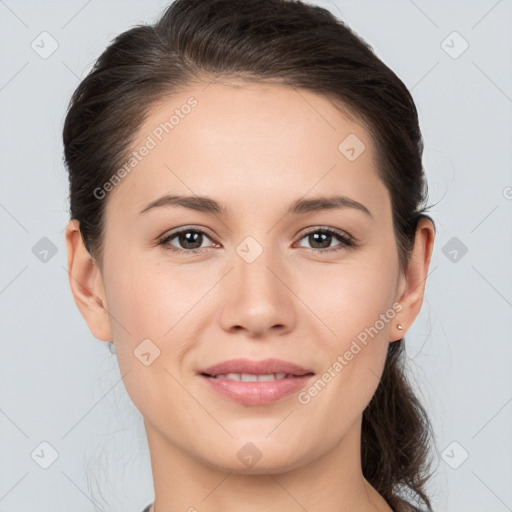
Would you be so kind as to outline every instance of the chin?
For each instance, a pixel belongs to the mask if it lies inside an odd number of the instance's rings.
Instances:
[[[214,457],[202,460],[210,466],[225,472],[242,475],[253,475],[276,474],[284,473],[299,467],[306,462],[303,457],[296,459],[297,453],[280,453],[279,449],[268,449],[271,455],[265,455],[265,449],[259,450],[255,448],[256,444],[248,442],[242,448],[235,451],[233,456],[226,458],[224,453],[222,457]]]

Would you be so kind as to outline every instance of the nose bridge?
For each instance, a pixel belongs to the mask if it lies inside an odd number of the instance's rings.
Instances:
[[[279,249],[275,247],[270,247],[272,237],[266,237],[261,242],[253,236],[247,236],[235,249],[233,264],[234,268],[229,277],[228,288],[228,298],[223,307],[222,320],[224,328],[230,329],[234,326],[242,327],[250,331],[263,331],[276,325],[290,327],[294,320],[292,299],[289,290],[285,285],[286,279],[280,259]]]
[[[235,251],[237,255],[235,259],[235,278],[240,282],[236,284],[241,287],[237,293],[258,295],[262,294],[261,299],[269,300],[273,299],[277,295],[282,295],[282,284],[276,276],[282,266],[279,260],[278,248],[272,246],[272,237],[266,236],[264,240],[262,236],[257,239],[253,236],[249,235],[236,247]]]

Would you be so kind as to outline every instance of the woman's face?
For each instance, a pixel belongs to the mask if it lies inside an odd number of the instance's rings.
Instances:
[[[323,96],[277,85],[253,85],[230,82],[191,87],[151,110],[133,146],[136,158],[117,176],[123,178],[107,194],[102,284],[118,360],[128,394],[144,417],[148,436],[170,450],[179,450],[212,466],[248,473],[280,471],[299,466],[328,452],[355,428],[378,385],[390,340],[402,337],[395,327],[400,318],[398,301],[404,289],[393,230],[390,195],[375,171],[376,155],[368,134],[361,125],[347,119]],[[234,359],[257,361],[276,359],[300,366],[309,376],[250,382],[201,375],[209,367]],[[220,368],[217,373],[294,373],[289,368],[278,366]],[[188,207],[174,199],[170,196],[188,198]],[[321,203],[319,198],[329,198],[331,207]],[[347,201],[333,199],[342,195]]]

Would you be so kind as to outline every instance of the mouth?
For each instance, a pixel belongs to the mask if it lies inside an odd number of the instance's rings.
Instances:
[[[232,375],[246,375],[267,376],[271,375],[276,376],[278,380],[289,376],[302,376],[311,373],[315,373],[312,370],[306,369],[297,364],[284,360],[273,358],[258,361],[242,358],[223,361],[202,370],[201,374],[213,377]]]
[[[237,381],[242,382],[266,382],[280,380],[290,378],[296,378],[301,377],[305,375],[314,375],[311,373],[307,373],[302,375],[288,374],[282,372],[277,373],[263,374],[241,373],[232,373],[212,375],[205,373],[200,374],[206,377],[210,377],[216,379],[224,379]]]
[[[199,373],[202,380],[207,383],[209,389],[232,401],[249,406],[260,406],[275,402],[303,388],[315,374],[311,371],[293,363],[277,359],[269,359],[261,361],[254,361],[246,359],[234,359],[217,364],[206,369]]]

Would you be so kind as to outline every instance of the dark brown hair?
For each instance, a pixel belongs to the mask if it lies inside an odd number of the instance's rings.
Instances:
[[[152,107],[170,95],[193,84],[206,83],[216,77],[237,79],[248,82],[271,82],[319,93],[329,98],[342,113],[359,121],[365,126],[376,149],[378,173],[391,196],[394,230],[401,269],[406,270],[419,218],[431,219],[426,213],[427,186],[422,165],[423,143],[414,102],[405,85],[348,26],[325,9],[296,0],[175,0],[155,24],[137,26],[117,36],[98,59],[88,76],[80,83],[71,100],[63,129],[65,163],[69,172],[71,217],[79,221],[84,244],[100,265],[105,201],[93,193],[112,177],[127,158],[139,129]],[[375,394],[363,414],[361,451],[364,476],[396,512],[409,511],[405,494],[421,499],[431,509],[424,485],[430,477],[430,451],[433,438],[429,419],[407,380],[404,371],[404,339],[389,344],[385,369]]]

